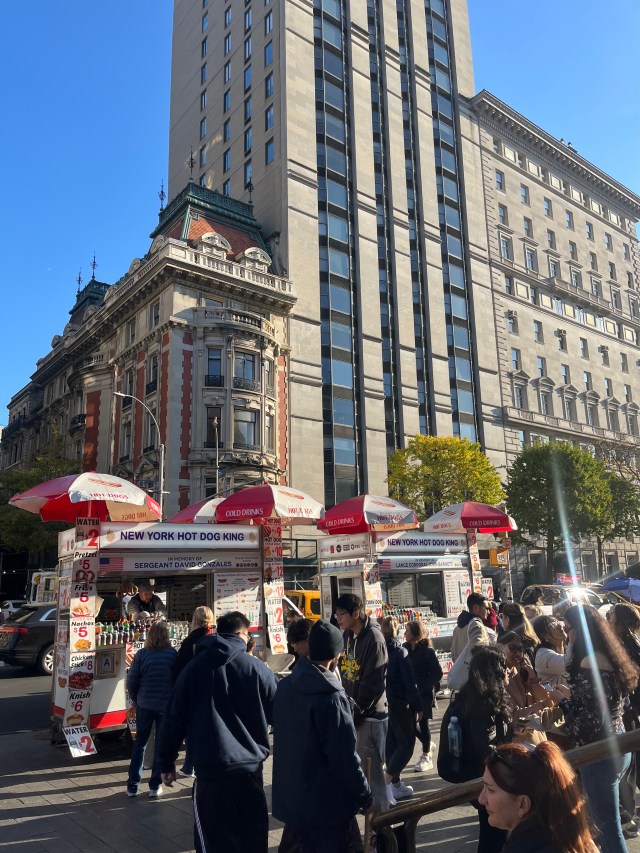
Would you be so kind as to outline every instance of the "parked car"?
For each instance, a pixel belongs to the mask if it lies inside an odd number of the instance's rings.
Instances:
[[[10,616],[8,621],[0,625],[0,661],[15,666],[35,667],[43,675],[52,675],[54,667],[54,648],[56,617],[56,607],[49,604],[42,605],[25,605]]]
[[[11,614],[15,613],[19,609],[26,603],[24,599],[5,599],[0,604],[0,624],[7,621]]]
[[[321,618],[321,611],[320,592],[316,590],[298,589],[285,590],[285,595],[289,601],[293,603],[297,609],[301,612],[304,617],[314,622]]]
[[[523,605],[533,603],[531,599],[532,591],[538,589],[542,591],[542,603],[541,608],[544,615],[552,615],[554,607],[567,601],[573,604],[581,603],[590,605],[598,609],[604,616],[613,603],[624,600],[617,596],[615,602],[608,596],[602,596],[589,585],[552,585],[534,584],[523,591],[520,601]]]

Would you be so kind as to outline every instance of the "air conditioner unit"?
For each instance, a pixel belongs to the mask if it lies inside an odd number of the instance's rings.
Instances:
[[[564,329],[558,329],[557,332],[558,336],[561,337],[566,337],[567,333],[568,332]]]
[[[508,310],[507,313],[507,317],[510,319],[516,319],[518,315],[517,311],[515,310]]]
[[[600,346],[600,352],[604,353],[608,353],[609,352],[609,348],[607,345],[604,345]]]

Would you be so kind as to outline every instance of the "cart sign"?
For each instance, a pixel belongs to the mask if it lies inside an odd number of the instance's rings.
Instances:
[[[342,572],[353,572],[363,570],[365,565],[364,558],[356,558],[352,559],[348,559],[325,561],[321,564],[321,572],[324,574],[330,574]]]
[[[158,550],[166,552],[170,549],[190,550],[239,548],[255,550],[259,548],[260,543],[259,528],[247,525],[219,525],[152,523],[140,523],[106,522],[101,524],[99,543],[100,550]]]
[[[390,554],[402,554],[422,552],[436,552],[443,553],[448,552],[457,553],[466,551],[467,542],[465,535],[422,533],[418,531],[408,531],[397,535],[384,538],[376,542],[376,552],[386,556]]]
[[[318,540],[318,558],[321,560],[334,560],[343,557],[368,556],[371,545],[371,536],[367,533],[360,534],[328,536]]]
[[[250,571],[260,569],[259,555],[254,552],[230,551],[221,556],[212,558],[211,554],[189,551],[185,553],[175,552],[155,552],[151,554],[117,553],[113,552],[105,556],[100,556],[99,565],[101,574],[110,572],[132,574],[150,572],[159,575],[167,573],[171,574],[187,570],[197,571],[212,570],[216,571],[238,569]]]
[[[420,556],[416,555],[403,557],[402,556],[380,557],[378,560],[379,569],[386,571],[395,571],[429,569],[434,570],[460,568],[465,568],[468,563],[467,558],[463,555],[453,557],[445,556]]]

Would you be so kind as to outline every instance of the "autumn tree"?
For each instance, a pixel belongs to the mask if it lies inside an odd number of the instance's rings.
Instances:
[[[509,513],[515,518],[519,529],[513,535],[514,540],[529,546],[535,546],[541,538],[545,542],[548,583],[554,581],[553,558],[558,549],[568,550],[571,542],[576,541],[580,535],[605,536],[615,528],[614,501],[610,476],[602,462],[587,452],[569,444],[556,442],[524,448],[508,470],[507,489],[507,504]]]
[[[43,567],[49,553],[54,559],[57,552],[57,534],[69,526],[67,524],[43,522],[38,515],[11,506],[7,503],[10,497],[51,479],[73,473],[78,473],[81,469],[80,463],[67,457],[67,446],[63,436],[54,432],[52,439],[32,461],[22,466],[0,471],[0,541],[6,549],[16,552],[29,552],[31,563]]]
[[[417,435],[408,442],[407,447],[393,453],[388,462],[388,481],[390,495],[413,508],[422,520],[447,506],[468,500],[496,504],[503,500],[504,494],[498,473],[477,443],[454,437],[438,437]]]

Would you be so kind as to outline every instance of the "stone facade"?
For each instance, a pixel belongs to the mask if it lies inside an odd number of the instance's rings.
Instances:
[[[640,198],[582,157],[573,147],[555,139],[485,90],[471,99],[465,112],[468,157],[482,187],[482,198],[473,199],[473,207],[484,214],[471,218],[470,241],[482,247],[480,253],[486,259],[478,331],[493,322],[499,369],[495,390],[494,421],[503,423],[505,457],[508,464],[523,446],[537,442],[568,441],[599,455],[612,450],[640,459],[639,405],[640,401],[640,260],[635,229],[640,213]],[[614,569],[638,560],[638,544],[615,542],[606,545],[608,567]],[[595,579],[595,543],[583,540],[577,550],[585,576]]]
[[[68,455],[77,457],[84,469],[109,471],[136,482],[158,498],[160,442],[166,446],[165,483],[165,516],[216,492],[226,493],[240,485],[265,480],[283,482],[287,464],[286,424],[287,410],[288,315],[296,300],[289,279],[275,275],[251,207],[190,184],[163,213],[148,254],[133,261],[127,274],[111,287],[92,280],[79,294],[64,334],[54,338],[52,351],[40,360],[28,386],[12,398],[3,439],[4,468],[30,460],[55,429],[68,437]]]

